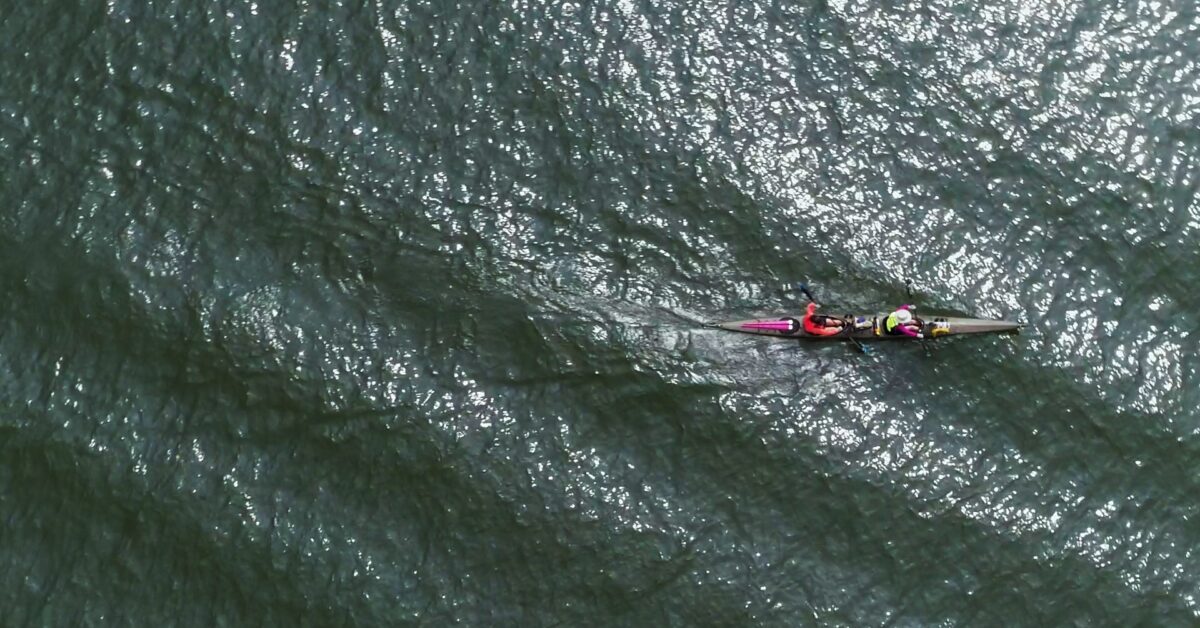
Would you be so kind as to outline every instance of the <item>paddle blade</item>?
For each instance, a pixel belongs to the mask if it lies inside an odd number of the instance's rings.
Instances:
[[[800,292],[811,302],[816,303],[817,301],[810,291],[805,283],[800,283],[797,287]]]

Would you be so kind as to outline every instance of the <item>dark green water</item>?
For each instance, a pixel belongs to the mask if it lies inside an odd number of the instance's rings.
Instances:
[[[1200,620],[1200,396],[1196,359],[1200,236],[1200,15],[1190,2],[643,2],[14,2],[0,12],[0,291],[0,625],[948,626],[1193,625]],[[903,302],[908,277],[921,309],[1027,320],[1025,335],[948,341],[933,348],[882,344],[870,355],[713,331],[690,323],[798,310],[784,286],[806,279],[833,310],[874,310]]]

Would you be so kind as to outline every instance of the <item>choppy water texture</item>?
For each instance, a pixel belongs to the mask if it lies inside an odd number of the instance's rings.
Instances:
[[[817,625],[1186,625],[1200,621],[1198,369],[1200,22],[1195,3],[1138,1],[714,2],[699,0],[564,2],[109,2],[8,3],[0,23],[0,153],[3,157],[0,277],[0,623],[7,625]],[[780,288],[806,279],[834,311],[883,308],[904,301],[906,277],[924,310],[1024,319],[1026,335],[880,347],[872,354],[723,333],[688,323],[794,311],[798,303]]]

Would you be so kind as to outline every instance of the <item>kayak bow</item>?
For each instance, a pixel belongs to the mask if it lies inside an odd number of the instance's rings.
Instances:
[[[787,316],[771,319],[756,319],[713,323],[714,327],[743,333],[788,338],[819,340],[873,340],[916,339],[908,336],[887,334],[883,329],[883,324],[889,314],[882,314],[861,316],[849,315],[840,318],[847,324],[844,332],[830,336],[821,336],[810,334],[804,331],[800,322],[802,316]],[[1018,333],[1024,324],[1010,321],[942,316],[936,316],[928,319],[916,318],[926,339],[948,336],[993,333]]]

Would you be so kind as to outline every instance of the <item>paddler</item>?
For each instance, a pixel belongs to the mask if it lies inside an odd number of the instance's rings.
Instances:
[[[885,332],[890,335],[905,335],[910,337],[923,338],[923,334],[919,331],[920,327],[920,323],[914,320],[911,312],[913,305],[902,305],[889,315],[885,321]]]
[[[807,307],[806,312],[802,320],[803,328],[805,332],[812,335],[827,336],[835,335],[842,332],[845,324],[843,321],[835,317],[813,314],[818,306],[815,302],[810,302]]]

